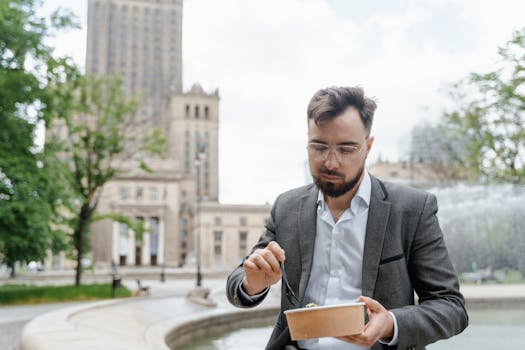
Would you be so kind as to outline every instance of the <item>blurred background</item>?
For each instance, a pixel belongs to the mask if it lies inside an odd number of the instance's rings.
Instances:
[[[370,172],[382,179],[432,191],[438,198],[438,215],[454,266],[465,285],[516,285],[525,282],[525,49],[524,4],[519,1],[411,1],[275,0],[260,2],[231,0],[96,0],[66,1],[8,0],[0,2],[0,273],[2,284],[38,279],[80,285],[96,280],[96,275],[127,271],[161,279],[178,274],[201,281],[203,275],[222,276],[242,260],[262,232],[272,203],[280,192],[311,182],[306,157],[306,105],[316,90],[329,86],[360,86],[379,103],[373,128],[374,146],[367,163]]]

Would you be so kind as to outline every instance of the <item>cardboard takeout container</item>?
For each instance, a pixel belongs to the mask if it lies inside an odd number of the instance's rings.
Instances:
[[[335,305],[308,307],[285,311],[286,316],[292,340],[326,337],[335,337],[356,334],[360,333],[363,329],[365,321],[365,304],[361,302],[353,303]]]

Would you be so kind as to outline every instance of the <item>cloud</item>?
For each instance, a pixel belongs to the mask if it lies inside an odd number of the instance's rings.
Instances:
[[[281,0],[253,1],[231,0],[184,0],[183,31],[183,55],[184,85],[186,89],[198,81],[206,90],[220,88],[220,197],[223,202],[263,203],[273,201],[280,191],[304,184],[306,129],[305,117],[307,101],[317,89],[332,85],[363,85],[367,94],[377,97],[379,103],[373,132],[376,138],[370,158],[375,159],[379,154],[392,160],[397,159],[410,130],[414,125],[437,117],[448,101],[440,89],[474,71],[483,72],[491,69],[497,56],[497,48],[510,39],[513,31],[523,26],[524,1],[500,0],[496,2],[468,0],[449,0],[354,2],[339,0]],[[83,66],[84,59],[85,31],[81,31],[74,39],[65,37],[56,42],[60,50],[70,50]],[[74,6],[85,19],[86,2],[47,0],[46,6],[59,5]]]

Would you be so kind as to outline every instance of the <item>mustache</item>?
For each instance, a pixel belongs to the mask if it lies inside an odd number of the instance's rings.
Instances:
[[[344,178],[344,175],[341,173],[340,172],[326,169],[321,169],[320,172],[322,174],[332,176],[337,176],[343,178]]]

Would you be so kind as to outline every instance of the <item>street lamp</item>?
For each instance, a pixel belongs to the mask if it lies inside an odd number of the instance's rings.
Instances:
[[[197,199],[195,203],[200,215],[202,197],[201,188],[201,178],[200,171],[202,165],[206,158],[205,147],[200,147],[199,151],[195,160],[195,165],[197,173],[196,190]],[[196,258],[197,262],[196,281],[196,286],[201,287],[202,283],[201,264],[200,257],[200,227],[198,234],[196,229],[197,227],[197,219],[195,216],[194,223],[194,231],[196,243]],[[197,215],[197,209],[194,214]]]

